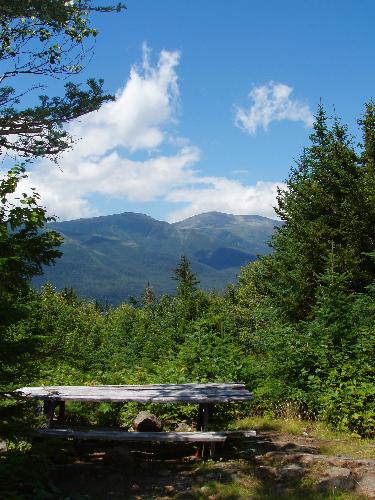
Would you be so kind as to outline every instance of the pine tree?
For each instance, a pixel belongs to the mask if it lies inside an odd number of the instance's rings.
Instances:
[[[320,275],[324,273],[331,250],[334,245],[338,273],[344,273],[348,277],[347,290],[363,292],[375,275],[374,261],[367,255],[375,246],[375,183],[373,174],[374,142],[374,107],[370,101],[364,118],[361,122],[364,129],[365,142],[362,156],[358,156],[353,139],[348,134],[347,129],[336,117],[330,128],[324,109],[319,107],[313,133],[310,137],[311,145],[305,149],[295,168],[291,172],[285,189],[278,192],[276,212],[284,224],[276,233],[271,242],[274,253],[262,259],[262,264],[255,267],[257,288],[258,292],[269,297],[290,320],[306,319],[314,303]]]
[[[186,256],[182,255],[180,259],[179,265],[173,270],[174,275],[173,278],[178,282],[177,289],[179,296],[186,298],[193,295],[197,288],[199,281],[194,273],[192,272],[190,263]]]

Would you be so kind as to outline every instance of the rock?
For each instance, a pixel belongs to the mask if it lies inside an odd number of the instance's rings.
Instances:
[[[141,411],[137,416],[133,422],[133,426],[136,431],[143,432],[160,432],[162,429],[162,424],[160,420],[154,415],[147,411]]]
[[[375,472],[366,472],[358,481],[358,485],[356,491],[362,494],[366,495],[370,498],[375,498]]]
[[[1,440],[0,441],[0,453],[6,452],[7,450],[7,445],[5,441]]]
[[[175,429],[175,432],[190,432],[193,430],[191,426],[185,421],[181,421]]]
[[[291,464],[281,468],[279,471],[280,474],[282,479],[289,480],[295,480],[299,479],[304,476],[305,472],[305,469],[301,466],[295,464]]]
[[[280,479],[279,472],[277,468],[275,467],[261,465],[258,468],[259,473],[264,477],[268,478],[266,479],[278,480]]]
[[[311,464],[318,459],[317,458],[317,457],[311,454],[303,454],[298,457],[299,462],[306,465]]]
[[[128,446],[124,445],[120,445],[114,447],[107,452],[104,457],[103,462],[112,465],[118,465],[123,466],[125,465],[129,467],[134,467],[135,461]]]
[[[333,466],[327,469],[326,470],[322,479],[320,479],[316,485],[316,489],[321,492],[330,493],[337,491],[347,491],[354,490],[356,486],[356,480],[352,475],[350,470],[346,468]]]

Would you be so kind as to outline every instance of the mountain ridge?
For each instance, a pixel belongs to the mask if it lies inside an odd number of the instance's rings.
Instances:
[[[270,253],[267,243],[276,227],[281,225],[279,221],[256,215],[236,215],[217,212],[207,212],[176,222],[159,221],[146,214],[130,212],[118,214],[48,223],[49,228],[56,230],[64,236],[64,242],[62,246],[63,256],[53,267],[45,267],[43,276],[33,280],[37,287],[46,282],[52,283],[56,288],[71,287],[80,295],[86,298],[117,304],[128,299],[130,295],[140,296],[148,282],[153,286],[157,295],[175,292],[175,283],[172,278],[172,271],[178,264],[181,255],[186,255],[199,279],[203,288],[219,290],[235,280],[241,266],[256,259],[257,255]]]

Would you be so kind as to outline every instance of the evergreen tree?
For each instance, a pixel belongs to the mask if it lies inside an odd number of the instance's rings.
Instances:
[[[173,270],[173,279],[178,282],[177,289],[179,296],[185,298],[192,296],[196,292],[199,281],[194,273],[192,272],[190,263],[186,256],[182,255],[180,259],[179,265]]]
[[[42,274],[42,266],[53,263],[61,254],[58,248],[62,241],[62,237],[54,231],[43,230],[45,224],[54,218],[46,216],[46,210],[39,205],[39,196],[34,190],[31,195],[22,194],[17,205],[13,200],[19,182],[24,175],[24,167],[15,167],[6,174],[0,181],[0,367],[0,386],[3,390],[10,381],[17,384],[17,378],[20,374],[21,361],[31,356],[35,339],[18,335],[16,339],[7,331],[7,327],[24,317],[28,311],[27,301],[30,294],[30,281],[33,276]]]
[[[346,274],[348,291],[363,291],[375,275],[374,261],[367,255],[375,246],[375,180],[371,173],[374,135],[373,121],[373,105],[369,103],[363,122],[365,142],[362,158],[357,153],[352,138],[348,136],[347,129],[335,118],[330,129],[323,107],[319,107],[313,133],[310,137],[311,145],[305,149],[296,167],[291,170],[286,189],[278,191],[276,212],[284,223],[277,231],[271,242],[274,253],[262,259],[262,264],[254,267],[258,292],[271,298],[288,319],[297,320],[306,318],[315,302],[316,289],[319,285],[318,278],[326,270],[327,260],[333,248],[336,256],[337,272]]]

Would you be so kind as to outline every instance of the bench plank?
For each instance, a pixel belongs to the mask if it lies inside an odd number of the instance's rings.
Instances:
[[[84,440],[111,440],[133,442],[195,442],[206,443],[217,442],[224,443],[227,438],[226,432],[137,432],[115,431],[97,430],[79,431],[68,429],[37,429],[36,434],[41,437],[74,438]]]

